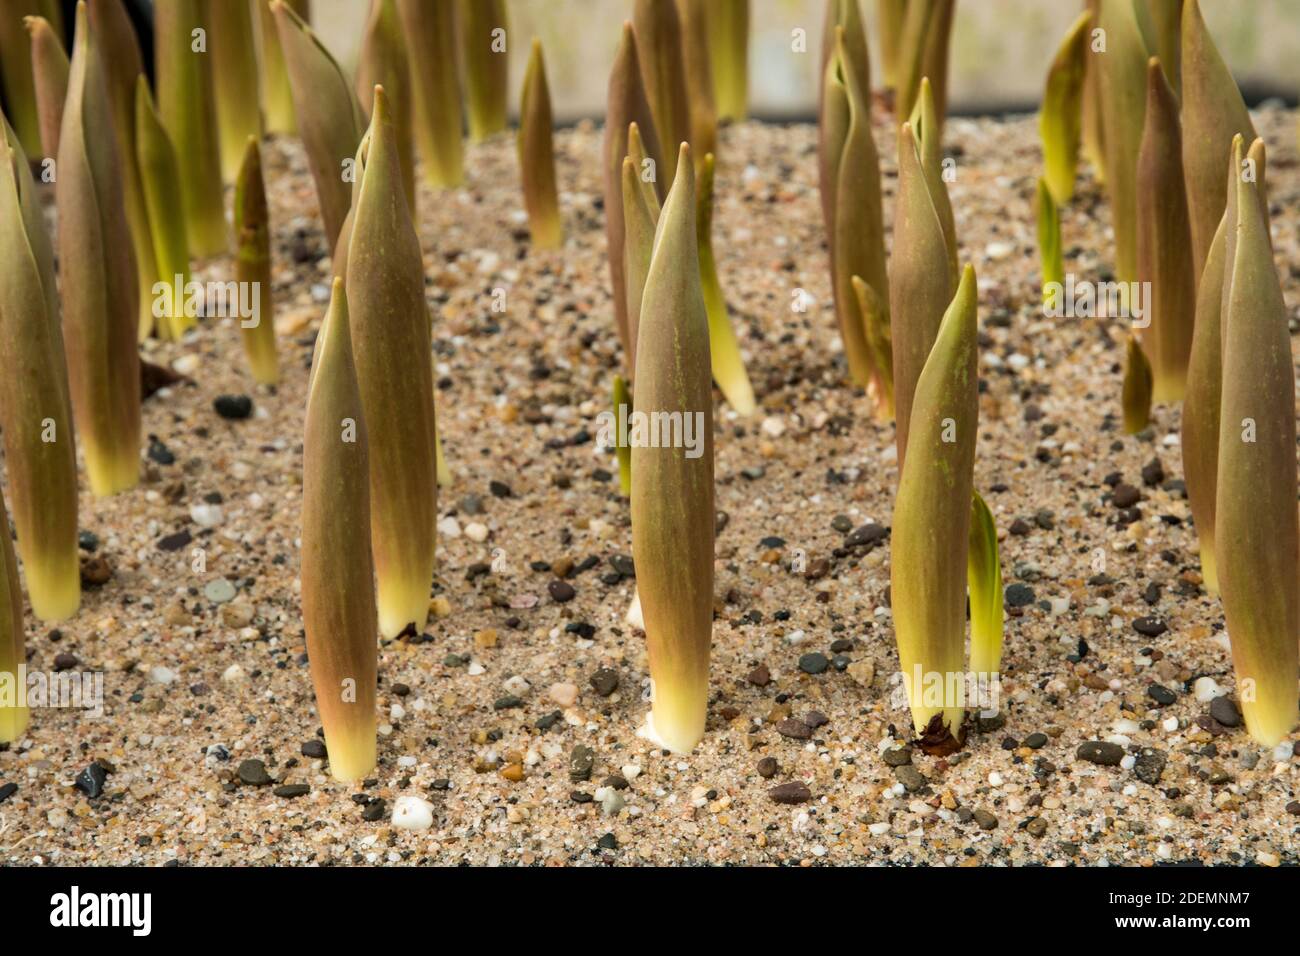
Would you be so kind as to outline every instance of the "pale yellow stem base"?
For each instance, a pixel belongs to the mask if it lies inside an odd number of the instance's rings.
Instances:
[[[57,555],[44,555],[42,560],[24,558],[24,571],[29,599],[34,615],[44,623],[54,623],[74,617],[80,606],[80,566],[75,541],[68,553]]]
[[[93,494],[97,497],[108,497],[132,489],[138,484],[140,472],[140,463],[135,446],[124,452],[102,452],[94,448],[87,442],[84,447],[87,476]]]
[[[8,707],[0,706],[0,744],[9,744],[18,740],[25,732],[29,723],[30,714],[28,707]]]
[[[417,632],[422,631],[427,621],[430,601],[429,592],[432,575],[432,568],[428,579],[422,582],[394,580],[392,576],[382,576],[378,578],[376,593],[380,631],[385,638],[395,638],[412,625]]]
[[[376,722],[373,717],[361,727],[337,728],[324,727],[325,736],[331,775],[341,782],[350,782],[363,779],[372,773],[377,764]]]

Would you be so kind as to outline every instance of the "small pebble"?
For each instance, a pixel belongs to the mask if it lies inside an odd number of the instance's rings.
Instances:
[[[258,759],[246,759],[241,762],[237,771],[237,775],[241,783],[250,786],[265,786],[273,782],[266,769],[264,762]]]
[[[791,805],[803,803],[811,799],[812,795],[807,785],[801,782],[793,782],[779,785],[769,790],[767,795],[774,803]]]
[[[214,409],[223,419],[234,420],[246,419],[252,414],[253,404],[251,398],[245,395],[220,395],[213,403]]]
[[[1076,753],[1077,758],[1096,764],[1107,766],[1118,766],[1124,755],[1124,749],[1120,745],[1106,741],[1091,740],[1081,744]]]
[[[397,798],[394,803],[391,821],[394,827],[401,830],[416,831],[427,830],[432,826],[434,809],[433,805],[424,799],[411,795],[404,795]]]

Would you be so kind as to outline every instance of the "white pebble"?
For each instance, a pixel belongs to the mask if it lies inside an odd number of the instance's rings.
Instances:
[[[636,779],[642,773],[642,768],[636,764],[627,764],[620,768],[623,776],[630,782]]]
[[[453,539],[458,538],[461,534],[460,524],[455,517],[449,516],[440,520],[437,525],[438,535],[448,539]]]
[[[879,822],[877,823],[870,824],[868,828],[870,833],[878,836],[886,834],[891,830],[891,824],[887,822]]]
[[[1129,770],[1132,769],[1136,762],[1136,756],[1130,754],[1123,757],[1120,764],[1121,768],[1125,770]]]
[[[763,432],[771,437],[777,438],[782,436],[786,429],[785,421],[779,416],[769,416],[763,420],[761,427]]]
[[[1224,693],[1215,680],[1207,676],[1202,676],[1195,681],[1193,687],[1194,696],[1198,702],[1207,703],[1220,696]]]
[[[603,813],[608,816],[614,816],[624,807],[625,801],[619,792],[614,787],[599,787],[594,793],[594,798],[600,801]]]
[[[486,670],[483,665],[476,661],[471,661],[467,668],[467,673],[471,676],[481,676]]]
[[[989,774],[988,779],[989,784],[994,787],[1000,787],[1004,782],[1002,775],[998,772],[994,771]]]
[[[415,796],[406,795],[397,798],[395,802],[392,817],[392,825],[399,829],[414,831],[427,830],[433,825],[433,804]]]
[[[548,697],[555,703],[564,708],[572,706],[576,701],[578,694],[578,687],[571,683],[554,683],[548,690]]]
[[[1178,718],[1172,716],[1163,720],[1162,725],[1164,730],[1171,733],[1177,731],[1179,724]]]
[[[521,696],[532,688],[530,684],[523,676],[515,675],[506,680],[503,685],[504,689],[509,693],[517,696]]]
[[[220,505],[201,502],[190,506],[190,518],[202,528],[213,528],[218,526],[222,523],[224,516]]]
[[[1273,758],[1275,762],[1289,762],[1294,754],[1294,745],[1290,742],[1284,741],[1276,746],[1272,753]]]
[[[239,664],[231,664],[223,673],[221,678],[223,682],[230,684],[242,682],[246,676],[245,672]]]
[[[413,755],[404,755],[399,757],[397,763],[399,767],[406,768],[412,768],[416,766],[417,760]]]
[[[406,716],[405,708],[395,702],[390,709],[390,721],[399,721]]]
[[[161,666],[155,666],[148,671],[149,678],[156,683],[166,685],[173,683],[176,678],[175,673],[168,668]]]
[[[466,537],[475,542],[481,543],[486,540],[488,534],[488,530],[486,526],[479,522],[472,522],[464,528]]]

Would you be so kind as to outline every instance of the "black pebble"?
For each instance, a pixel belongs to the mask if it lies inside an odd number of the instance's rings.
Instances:
[[[301,746],[300,750],[302,755],[313,759],[324,759],[327,755],[326,747],[323,741],[317,739],[313,739],[304,742]]]
[[[1169,629],[1164,621],[1156,617],[1144,617],[1135,619],[1132,623],[1134,630],[1143,635],[1149,637],[1157,637],[1165,633]]]
[[[1147,695],[1159,706],[1168,706],[1176,702],[1176,695],[1169,689],[1161,685],[1153,683],[1148,686],[1147,691]]]
[[[817,652],[813,652],[800,656],[798,664],[800,670],[806,673],[814,675],[823,673],[829,665],[829,660],[822,654]]]
[[[230,420],[239,420],[248,418],[252,414],[253,404],[251,398],[245,395],[223,395],[215,399],[213,405],[217,413],[223,418]]]
[[[1016,583],[1007,587],[1005,591],[1005,601],[1008,606],[1014,608],[1023,607],[1033,603],[1035,596],[1033,589],[1027,585]]]
[[[80,772],[75,780],[75,786],[89,797],[93,799],[101,796],[107,777],[107,770],[97,762],[93,762]]]

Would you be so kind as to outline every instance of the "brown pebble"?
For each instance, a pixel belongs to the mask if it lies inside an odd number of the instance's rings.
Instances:
[[[757,770],[761,777],[768,779],[772,778],[777,772],[779,768],[778,761],[774,758],[769,756],[760,759],[757,765]]]
[[[769,798],[776,803],[791,805],[806,802],[813,797],[809,789],[803,782],[793,782],[779,785],[768,791]]]
[[[1123,509],[1133,507],[1141,498],[1141,492],[1136,487],[1122,482],[1114,490],[1111,503],[1117,508]]]
[[[770,683],[771,679],[769,668],[764,664],[760,664],[753,669],[747,676],[747,681],[756,686],[762,687],[766,686]]]
[[[800,740],[811,740],[813,729],[801,720],[791,719],[783,719],[774,726],[777,732],[783,736]]]
[[[113,573],[112,568],[107,559],[100,555],[81,557],[80,574],[82,584],[89,588],[100,586],[109,581]]]

